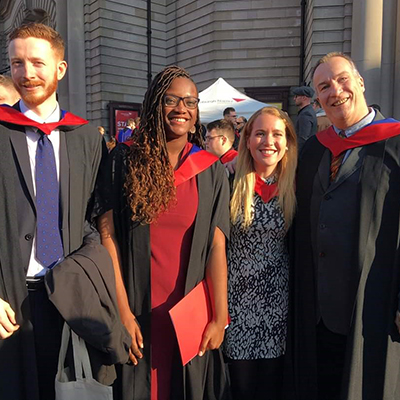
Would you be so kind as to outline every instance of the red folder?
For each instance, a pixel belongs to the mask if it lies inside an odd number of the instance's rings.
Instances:
[[[207,286],[204,279],[178,303],[169,311],[170,316],[174,326],[180,351],[183,367],[199,353],[200,347],[205,329],[207,325],[211,320],[212,316],[212,311]]]

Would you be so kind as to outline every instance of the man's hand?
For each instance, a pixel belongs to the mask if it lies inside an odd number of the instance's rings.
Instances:
[[[398,329],[398,330],[400,334],[400,312],[398,311],[396,311],[396,314],[395,323]]]
[[[19,325],[16,325],[15,314],[11,307],[8,303],[1,299],[0,300],[0,339],[5,339],[9,337],[16,331],[19,329]]]

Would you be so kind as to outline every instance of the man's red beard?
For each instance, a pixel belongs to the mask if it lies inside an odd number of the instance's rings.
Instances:
[[[25,80],[16,85],[15,86],[25,104],[31,107],[36,107],[43,103],[50,97],[54,94],[57,88],[58,82],[56,74],[48,86],[44,87],[45,83],[41,80]],[[40,86],[42,90],[39,89],[40,93],[32,92],[28,92],[24,91],[24,88],[35,87]]]

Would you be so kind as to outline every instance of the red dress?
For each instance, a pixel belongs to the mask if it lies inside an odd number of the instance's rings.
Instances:
[[[151,333],[151,400],[170,400],[170,385],[172,358],[177,344],[174,329],[168,313],[171,308],[183,298],[186,275],[192,241],[194,224],[198,206],[198,194],[196,176],[177,185],[177,202],[166,212],[159,216],[158,220],[150,226],[151,254],[151,300],[152,308]],[[181,160],[181,166],[193,146],[189,143],[185,146]]]

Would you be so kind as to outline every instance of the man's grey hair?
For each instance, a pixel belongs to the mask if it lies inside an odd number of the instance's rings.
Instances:
[[[343,53],[339,52],[330,52],[324,56],[319,59],[313,69],[312,73],[312,77],[313,79],[317,68],[322,64],[329,62],[330,59],[334,57],[339,57],[343,58],[348,61],[352,68],[354,75],[358,77],[361,76],[354,62],[351,58],[351,57]]]

